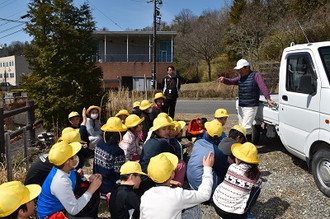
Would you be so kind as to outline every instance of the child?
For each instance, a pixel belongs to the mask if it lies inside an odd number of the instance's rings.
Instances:
[[[213,181],[212,176],[212,167],[214,163],[214,157],[211,151],[206,158],[203,158],[203,178],[199,191],[189,190],[185,190],[179,187],[173,188],[171,186],[171,181],[174,176],[174,171],[178,163],[178,157],[170,153],[162,153],[150,159],[150,162],[148,166],[148,175],[158,186],[152,188],[145,192],[141,198],[140,213],[140,218],[152,218],[165,219],[172,218],[177,219],[181,218],[183,209],[190,208],[208,200],[211,195]]]
[[[188,124],[188,126],[186,132],[186,136],[191,142],[192,138],[193,137],[200,137],[204,134],[205,130],[206,130],[204,125],[207,120],[206,118],[194,118],[196,119],[192,119]]]
[[[152,104],[151,102],[147,100],[143,100],[141,103],[140,107],[141,113],[141,118],[144,118],[141,136],[140,137],[142,141],[145,141],[147,137],[148,132],[152,125],[152,121],[151,120],[150,115],[152,108]]]
[[[132,109],[131,114],[135,114],[140,117],[141,116],[140,103],[141,105],[140,101],[135,101],[133,104],[133,111]]]
[[[93,106],[95,105],[91,106],[87,109],[86,114],[88,116],[86,126],[89,137],[88,136],[90,143],[89,147],[95,147],[97,143],[101,138],[102,132],[100,129],[101,124],[100,123],[99,119],[101,112],[101,108],[98,106]]]
[[[153,105],[151,115],[151,121],[152,121],[157,117],[159,113],[164,112],[165,108],[164,110],[164,100],[167,98],[160,92],[155,94],[154,99],[155,105]]]
[[[217,213],[219,215],[223,218],[242,218],[246,219],[249,211],[259,195],[261,182],[258,166],[259,161],[257,157],[257,148],[251,143],[247,142],[243,144],[237,143],[232,145],[231,150],[235,158],[235,162],[229,168],[225,177],[225,179],[216,189],[213,195],[214,206]]]
[[[100,128],[104,131],[104,138],[99,141],[95,149],[93,172],[101,174],[103,178],[102,184],[100,188],[100,192],[105,195],[111,192],[116,186],[116,182],[120,177],[119,171],[121,166],[125,163],[125,155],[123,150],[118,145],[121,140],[122,132],[126,132],[127,128],[121,121],[118,117],[110,117],[107,121],[107,123]]]
[[[24,185],[18,181],[10,181],[12,182],[7,182],[0,185],[0,218],[5,219],[29,219],[32,214],[34,213],[35,209],[35,204],[34,199],[39,195],[41,191],[41,187],[36,184]]]
[[[78,164],[77,153],[81,148],[81,144],[77,142],[68,143],[63,141],[53,145],[49,152],[48,159],[54,166],[43,183],[42,187],[42,191],[38,199],[37,206],[37,210],[38,218],[55,217],[60,212],[65,210],[69,217],[76,215],[86,206],[91,199],[92,195],[97,191],[102,181],[102,176],[97,174],[93,175],[89,178],[91,183],[86,191],[78,199],[75,197],[74,190],[76,183],[76,176],[73,170]]]
[[[141,149],[139,144],[141,140],[140,141],[139,134],[141,133],[142,129],[142,123],[144,120],[144,118],[141,119],[141,118],[134,114],[127,116],[125,124],[128,129],[128,130],[123,137],[123,139],[119,144],[120,148],[124,150],[126,159],[126,161],[140,161]]]
[[[229,116],[229,115],[226,109],[220,108],[215,111],[214,118],[218,120],[222,125],[223,126],[225,126],[226,123]],[[220,143],[222,139],[228,136],[226,135],[224,131],[219,139],[219,141]]]
[[[125,123],[126,118],[130,115],[128,111],[124,109],[120,110],[115,116],[115,117],[119,117],[121,120],[124,125]]]
[[[133,190],[139,188],[141,181],[141,175],[147,175],[142,172],[140,164],[138,162],[128,161],[120,167],[120,180],[121,180],[120,184],[116,190],[111,194],[110,198],[109,207],[112,219],[130,218],[130,214],[134,218],[138,218],[140,213],[140,197]],[[133,209],[133,213],[131,212]]]
[[[226,157],[218,148],[218,140],[221,135],[222,131],[222,127],[221,123],[214,119],[210,122],[205,122],[206,132],[206,139],[198,139],[194,144],[191,156],[187,165],[187,177],[190,187],[195,190],[199,189],[199,187],[202,181],[203,165],[202,161],[205,156],[211,151],[214,153],[215,161],[213,168],[214,169],[213,174],[213,187],[212,191],[214,191],[216,187],[223,179],[225,175],[228,168],[228,165]]]
[[[229,165],[233,163],[234,163],[235,160],[232,154],[231,150],[231,146],[236,143],[245,143],[246,139],[246,129],[242,126],[238,125],[234,125],[230,130],[229,132],[229,136],[224,138],[220,143],[219,145],[219,149],[227,156],[227,160],[229,164]]]

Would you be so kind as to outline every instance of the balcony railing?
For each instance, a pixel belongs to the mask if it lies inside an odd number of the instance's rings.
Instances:
[[[93,57],[93,61],[100,62],[152,62],[152,56],[149,57],[149,54],[106,54],[107,55],[101,54],[103,55],[94,55]],[[156,58],[156,62],[172,62],[171,56],[157,56]]]

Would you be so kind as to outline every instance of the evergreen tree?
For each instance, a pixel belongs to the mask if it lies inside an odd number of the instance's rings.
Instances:
[[[86,3],[79,7],[74,6],[72,0],[32,0],[29,4],[29,20],[26,24],[26,32],[34,38],[31,42],[25,49],[24,52],[30,66],[32,73],[24,78],[24,84],[28,92],[30,98],[34,100],[39,107],[40,116],[44,119],[44,125],[48,128],[57,126],[62,127],[66,122],[68,113],[74,110],[81,111],[82,107],[87,107],[92,104],[99,104],[101,93],[100,79],[102,78],[102,71],[95,64],[92,60],[92,56],[96,54],[96,46],[92,39],[92,33],[95,28],[95,23],[93,20],[89,6]]]

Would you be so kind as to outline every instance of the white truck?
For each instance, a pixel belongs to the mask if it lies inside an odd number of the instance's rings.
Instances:
[[[306,161],[311,172],[318,187],[326,196],[330,197],[330,41],[324,42],[292,45],[284,50],[281,59],[279,74],[279,95],[272,95],[272,99],[278,103],[276,107],[267,105],[265,99],[261,98],[256,119],[257,124],[264,123],[271,136],[272,130],[276,132],[284,146],[292,154]]]

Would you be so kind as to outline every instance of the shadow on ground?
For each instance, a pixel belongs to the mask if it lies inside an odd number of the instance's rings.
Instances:
[[[279,197],[273,197],[266,202],[264,203],[257,201],[254,207],[253,208],[252,212],[255,218],[262,219],[260,218],[271,219],[276,218],[282,216],[289,207],[291,205],[286,201],[281,200]]]

